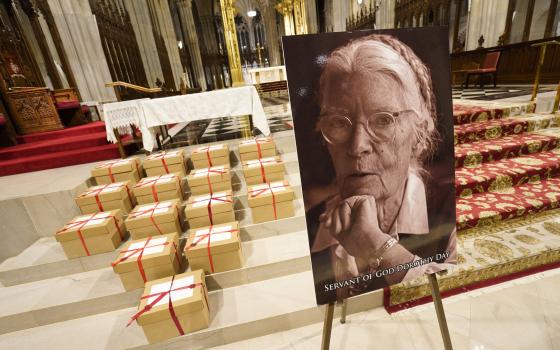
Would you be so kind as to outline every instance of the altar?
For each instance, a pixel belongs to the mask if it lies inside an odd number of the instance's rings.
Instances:
[[[132,134],[132,126],[137,127],[142,133],[142,140],[144,149],[151,152],[156,146],[156,130],[158,126],[189,122],[199,120],[248,115],[252,116],[253,125],[259,129],[264,135],[270,135],[270,130],[266,116],[257,91],[254,86],[244,86],[242,87],[225,89],[193,94],[154,99],[142,99],[104,104],[104,116],[108,142],[118,142],[118,137],[113,130],[118,129],[119,134]]]

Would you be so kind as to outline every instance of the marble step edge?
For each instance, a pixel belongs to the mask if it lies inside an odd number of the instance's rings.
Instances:
[[[206,349],[266,335],[289,330],[313,324],[323,322],[327,306],[317,306],[313,294],[313,285],[305,286],[310,289],[312,299],[306,305],[291,309],[287,312],[268,315],[230,324],[214,325],[211,320],[210,328],[157,343],[130,347],[127,349],[142,350],[164,349],[168,350],[181,349]],[[378,290],[373,292],[364,294],[348,299],[347,315],[354,314],[383,306],[383,290]],[[334,315],[334,323],[340,317],[342,304],[336,304]],[[283,299],[286,303],[290,303],[290,298]]]
[[[251,212],[248,204],[247,195],[247,191],[242,189],[233,192],[235,217],[237,221],[239,221],[242,228],[253,226]],[[288,182],[293,183],[292,187],[294,191],[295,197],[294,205],[295,207],[295,216],[304,215],[303,206],[303,197],[301,185],[299,183],[299,175],[293,175],[288,177]],[[6,270],[5,265],[11,265],[11,261],[18,258],[18,256],[24,254],[25,250],[23,252],[16,256],[7,259],[0,263],[0,282],[2,282],[1,272]],[[183,212],[187,201],[185,200],[180,205],[180,210],[179,210],[182,221],[186,221]],[[252,232],[259,232],[259,230],[250,230]],[[38,239],[35,243],[45,238],[45,237]],[[242,233],[249,230],[250,229],[245,229]],[[126,213],[123,218],[126,218]]]
[[[0,335],[0,347],[11,348],[25,338],[28,348],[57,349],[65,348],[134,349],[206,349],[321,322],[324,318],[325,307],[316,305],[313,289],[313,279],[311,271],[299,273],[212,292],[209,293],[210,309],[210,327],[200,331],[153,344],[148,344],[141,328],[135,323],[126,328],[126,323],[137,310],[137,306],[82,317],[58,323],[44,325]],[[378,290],[348,299],[348,315],[381,307],[383,303],[383,290]],[[335,323],[341,314],[338,305],[335,309]],[[239,294],[247,297],[239,299]]]
[[[5,286],[10,286],[76,273],[89,271],[106,267],[117,257],[120,247],[111,252],[72,259],[67,259],[55,238],[51,236],[42,238],[29,247],[19,255],[0,264],[0,282]],[[242,242],[247,242],[288,234],[306,229],[305,216],[302,201],[298,199],[295,210],[295,216],[283,219],[261,223],[252,223],[250,210],[236,211],[236,218],[240,219],[240,237]],[[21,260],[26,263],[35,253],[39,254],[38,249],[46,250],[46,254],[58,254],[59,260],[22,266]],[[181,234],[182,239],[186,239],[188,230]]]
[[[558,170],[560,167],[560,163],[555,165],[547,164],[536,164],[533,169],[527,169],[519,167],[515,168],[515,174],[512,174],[512,168],[506,168],[486,170],[487,174],[481,175],[476,174],[483,168],[487,166],[493,166],[504,163],[511,163],[512,159],[527,160],[536,159],[535,154],[530,154],[517,157],[497,160],[493,162],[483,163],[477,167],[466,167],[456,168],[455,181],[455,187],[457,196],[462,197],[462,192],[466,190],[472,190],[471,186],[476,185],[487,185],[499,178],[517,178],[517,182],[506,185],[503,183],[501,189],[514,187],[523,185],[534,181],[533,176],[539,176],[539,180],[546,180],[560,176]],[[552,154],[557,155],[556,152],[545,151],[547,152],[538,152],[541,154]],[[479,179],[480,176],[484,176],[484,179]],[[534,175],[528,176],[529,172]],[[520,162],[518,164],[529,164]]]
[[[119,277],[109,266],[103,269],[9,287],[0,288],[0,305],[6,314],[0,316],[0,334],[7,333],[51,323],[60,322],[93,314],[107,312],[137,305],[142,289],[127,291],[122,287]],[[206,275],[206,282],[209,291],[216,291],[227,288],[234,288],[242,285],[303,272],[311,269],[306,230],[281,237],[274,237],[253,242],[243,243],[243,250],[246,255],[246,265],[239,269]],[[29,309],[29,303],[36,303]],[[187,265],[183,260],[183,268]],[[50,303],[44,300],[50,298]],[[96,293],[94,288],[99,288]]]

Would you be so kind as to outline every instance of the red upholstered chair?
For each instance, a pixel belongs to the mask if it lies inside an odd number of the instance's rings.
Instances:
[[[79,97],[76,90],[73,88],[69,88],[65,89],[59,89],[52,91],[52,97],[58,113],[62,122],[63,122],[65,126],[75,126],[84,124],[88,122],[83,109],[79,101]]]
[[[468,70],[465,71],[465,80],[464,82],[465,88],[468,88],[470,76],[473,75],[479,75],[479,84],[481,89],[485,88],[484,87],[484,75],[492,75],[494,87],[496,87],[497,77],[497,69],[501,53],[500,51],[496,51],[487,53],[483,62],[482,66],[476,69]]]

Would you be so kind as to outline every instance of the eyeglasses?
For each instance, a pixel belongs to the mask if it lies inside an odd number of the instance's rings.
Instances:
[[[397,117],[403,117],[407,114],[416,113],[412,110],[405,110],[398,112],[377,112],[367,116],[365,122],[353,122],[347,115],[339,114],[331,114],[322,116],[319,122],[319,127],[324,139],[331,144],[345,144],[351,139],[353,131],[353,125],[363,123],[369,135],[377,141],[385,143],[394,140],[396,129]]]

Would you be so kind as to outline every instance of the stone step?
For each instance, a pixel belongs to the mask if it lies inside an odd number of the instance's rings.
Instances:
[[[453,99],[453,105],[470,106],[483,108],[490,109],[499,109],[503,110],[504,116],[513,116],[526,114],[535,112],[536,106],[536,102],[521,102],[499,101],[484,101],[480,100],[458,99]]]
[[[548,152],[542,152],[530,155],[513,158],[486,163],[473,167],[456,169],[455,174],[455,187],[457,196],[467,198],[475,194],[487,192],[498,192],[507,193],[512,187],[535,182],[560,175],[560,149]]]
[[[5,287],[55,277],[94,270],[107,267],[116,257],[120,248],[112,252],[73,259],[67,259],[59,243],[52,236],[41,238],[17,256],[8,259],[0,265],[0,281]],[[243,209],[236,211],[236,218],[241,219],[240,226],[241,241],[245,242],[292,233],[305,229],[305,221],[303,203],[301,199],[295,202],[296,212],[294,217],[269,222],[254,224],[252,222],[250,210]],[[185,232],[182,237],[187,237]]]
[[[476,106],[472,106],[461,104],[453,104],[453,113],[454,125],[458,125],[489,120],[499,119],[505,116],[503,108],[488,108]]]
[[[129,319],[137,310],[136,306],[66,321],[0,335],[0,348],[20,348],[24,341],[26,348],[54,349],[58,350],[82,348],[86,349],[121,349],[128,348],[151,349],[204,349],[303,326],[323,321],[325,307],[317,307],[314,294],[312,271],[308,271],[229,288],[209,292],[210,318],[210,328],[154,344],[148,344],[140,327],[135,323],[126,328]],[[348,315],[381,306],[383,301],[383,292],[379,290],[349,299],[348,306]],[[335,317],[339,317],[340,307],[335,309]]]
[[[0,288],[0,333],[6,333],[47,324],[53,323],[137,305],[142,290],[125,291],[117,274],[109,266],[100,269],[8,287]],[[308,246],[307,231],[302,231],[242,243],[246,264],[240,269],[207,275],[206,280],[209,291],[232,287],[310,270],[310,262]]]
[[[529,183],[510,188],[503,192],[489,193],[490,192],[476,194],[466,198],[456,198],[457,229],[459,231],[474,228],[481,228],[490,226],[504,221],[542,212],[559,207],[560,193],[560,178],[552,178],[534,183]]]
[[[454,130],[455,144],[462,144],[485,140],[492,140],[497,141],[502,138],[514,135],[520,135],[524,133],[542,130],[557,127],[559,116],[551,114],[525,114],[501,119],[497,119],[460,125],[455,125]]]
[[[53,169],[41,172],[22,174],[17,177],[24,179],[19,181],[8,181],[9,186],[3,188],[0,197],[0,220],[3,224],[3,240],[4,244],[0,250],[0,262],[12,257],[16,256],[39,239],[50,236],[72,218],[80,214],[79,210],[75,203],[74,198],[95,183],[90,176],[90,170],[100,163],[91,163],[65,168]],[[294,166],[297,159],[293,131],[283,131],[272,135],[276,143],[278,152],[288,163],[286,167],[287,172],[296,174]],[[224,143],[231,144],[231,149],[237,152],[239,140],[233,140]],[[187,155],[190,155],[190,149],[198,146],[189,146]],[[20,181],[26,183],[25,187],[20,185]]]
[[[484,140],[496,140],[506,136],[522,134],[527,131],[529,123],[523,120],[518,120],[510,118],[505,118],[503,119],[499,119],[473,123],[458,125],[454,125],[454,134],[455,144],[461,144]]]
[[[455,146],[455,168],[468,167],[475,167],[480,164],[494,161],[547,151],[557,148],[560,144],[560,136],[541,133],[554,129],[549,129],[538,132],[504,137],[496,140],[485,140],[461,144]]]
[[[66,274],[87,271],[107,266],[117,256],[117,251],[78,259],[67,260],[59,244],[58,244],[52,236],[40,238],[19,254],[6,260],[0,264],[0,282],[7,286],[15,284],[24,283],[51,277],[62,276]],[[305,226],[300,175],[297,169],[297,159],[294,151],[281,156],[285,161],[287,173],[285,178],[292,186],[298,199],[294,202],[296,214],[294,218],[285,219],[285,226],[280,226],[279,222],[272,222],[260,224],[255,227],[252,222],[252,218],[247,199],[247,187],[244,181],[237,182],[233,185],[234,203],[234,208],[236,212],[236,217],[242,227],[242,240],[253,239],[257,237],[266,237],[271,234],[286,233],[302,230]]]

